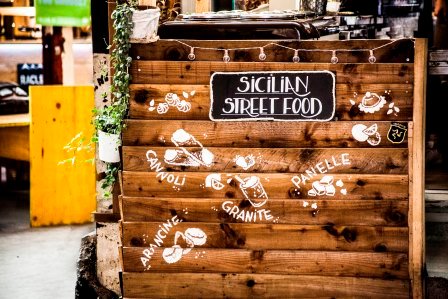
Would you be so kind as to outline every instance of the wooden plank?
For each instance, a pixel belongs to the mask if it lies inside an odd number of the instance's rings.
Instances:
[[[146,173],[124,171],[123,176],[123,195],[128,196],[158,197],[215,198],[241,199],[245,197],[235,176],[247,181],[251,174],[236,174],[222,175],[221,181],[223,185],[219,191],[205,186],[207,177],[210,173],[177,172],[170,173],[165,171]],[[408,177],[404,175],[374,175],[352,174],[332,174],[334,184],[340,180],[344,185],[341,187],[336,186],[333,194],[318,196],[322,199],[397,199],[408,199]],[[270,199],[306,199],[313,200],[317,197],[309,193],[313,183],[322,179],[324,175],[316,175],[310,180],[299,174],[298,178],[287,174],[262,173],[256,175]],[[181,186],[184,178],[186,182]],[[293,184],[293,180],[299,183]]]
[[[317,148],[340,147],[344,148],[351,147],[365,147],[372,148],[370,143],[357,141],[353,138],[352,129],[355,124],[351,122],[272,122],[223,122],[176,120],[171,121],[155,120],[126,120],[127,129],[122,133],[123,145],[133,146],[137,145],[154,146],[175,146],[171,139],[173,133],[179,129],[183,129],[198,140],[205,147],[232,147],[291,148]],[[400,144],[394,144],[387,139],[387,135],[391,126],[392,122],[359,122],[367,127],[377,124],[377,131],[381,138],[378,147],[407,147],[407,138]]]
[[[25,126],[18,126],[0,127],[0,157],[5,158],[24,161],[30,161],[30,155],[29,132],[29,125]]]
[[[158,85],[144,84],[132,84],[130,87],[131,94],[130,105],[130,118],[141,119],[184,119],[209,120],[210,100],[210,85],[174,85],[162,84]],[[358,84],[354,85],[336,84],[336,110],[335,117],[339,120],[412,120],[412,96],[413,88],[412,84]],[[389,102],[378,113],[364,113],[359,110],[358,106],[366,92],[372,92],[384,97]],[[191,104],[191,110],[187,112],[182,112],[174,107],[170,107],[166,113],[158,113],[157,109],[150,111],[151,107],[150,104],[153,99],[154,103],[153,108],[157,108],[159,104],[165,103],[165,98],[169,93],[173,93]],[[388,110],[388,105],[393,102],[400,109],[400,113],[395,113],[387,114]],[[184,92],[188,92],[188,98],[183,97]],[[350,100],[353,100],[356,104],[352,105]],[[194,91],[194,95],[189,94]]]
[[[174,263],[168,264],[162,256],[162,248],[156,249],[150,260],[145,267],[140,258],[144,257],[142,248],[134,247],[123,247],[123,272],[141,272],[145,271],[178,273],[182,272],[205,273],[221,273],[225,272],[236,273],[284,274],[299,275],[355,276],[360,277],[398,279],[409,279],[407,254],[397,253],[340,252],[322,251],[269,250],[221,249],[202,248],[198,247],[192,248],[188,254],[184,254],[180,260]]]
[[[69,152],[64,151],[64,146],[81,131],[87,139],[93,134],[93,127],[91,123],[91,111],[94,101],[94,95],[93,86],[30,86],[31,119],[30,130],[30,157],[31,161],[30,180],[30,217],[32,226],[42,226],[68,224],[83,223],[91,222],[91,214],[95,209],[96,204],[95,195],[95,166],[91,163],[85,163],[85,160],[94,158],[94,154],[86,150]],[[68,159],[76,156],[75,166],[70,163],[58,166],[58,162]]]
[[[148,44],[133,44],[131,48],[131,56],[134,61],[138,57],[143,60],[171,60],[188,61],[188,54],[190,54],[190,47],[196,47],[195,53],[197,61],[222,61],[223,51],[214,51],[197,49],[198,47],[207,48],[226,48],[230,49],[255,47],[255,49],[248,50],[228,51],[232,61],[238,62],[251,61],[258,62],[260,52],[259,48],[273,42],[257,40],[221,41],[187,40],[181,41],[190,46],[182,45],[178,41],[170,40],[160,40],[156,43]],[[370,49],[385,45],[391,42],[390,40],[360,40],[338,41],[305,41],[275,41],[276,44],[280,44],[292,48],[296,48],[312,50],[328,50],[343,49],[352,51],[340,52],[336,53],[340,63],[366,63],[370,54],[369,51],[356,52],[355,49]],[[392,44],[374,51],[374,54],[377,59],[377,63],[400,63],[413,62],[414,58],[414,42],[409,38],[408,40],[397,40]],[[277,61],[278,62],[291,62],[295,51],[273,45],[264,48],[267,56],[265,62]],[[332,52],[314,51],[305,52],[301,51],[299,54],[301,62],[329,62],[332,56]]]
[[[177,197],[164,199],[157,198],[122,197],[123,221],[136,221],[165,222],[175,216],[184,222],[207,222],[240,223],[244,221],[251,223],[313,225],[329,225],[334,224],[339,226],[348,225],[389,226],[407,226],[408,201],[391,200],[315,200],[311,201],[301,200],[270,200],[260,209],[255,209],[246,200],[206,199],[190,199]],[[237,217],[244,210],[244,220]],[[312,203],[316,204],[316,210],[311,207]],[[229,208],[234,210],[226,212]],[[258,215],[255,220],[255,213]]]
[[[210,167],[202,166],[187,168],[190,172],[202,171],[227,173],[238,172],[251,172],[260,173],[271,172],[294,173],[304,173],[310,168],[323,165],[330,168],[327,172],[351,174],[359,173],[370,174],[408,174],[408,150],[403,148],[389,149],[385,148],[371,149],[355,149],[351,148],[343,149],[327,149],[315,148],[311,149],[285,148],[211,148],[214,158],[213,163]],[[152,172],[150,163],[148,163],[146,155],[148,147],[136,147],[124,146],[123,151],[123,170],[128,171],[135,171]],[[167,148],[159,147],[154,147],[150,149],[160,157],[165,168],[170,171],[185,171],[185,166],[171,165],[162,161]],[[237,157],[248,157],[252,155],[255,164],[246,170],[235,163]],[[190,152],[198,152],[202,148],[190,148]]]
[[[16,126],[23,127],[29,127],[30,121],[30,117],[29,113],[25,113],[27,114],[22,114],[4,115],[0,115],[0,128],[11,127],[18,127]]]
[[[178,299],[183,298],[270,298],[274,299],[281,298],[289,299],[304,298],[376,298],[380,299],[389,298],[410,298],[409,282],[405,280],[393,280],[362,278],[344,277],[308,276],[286,275],[256,274],[234,274],[170,273],[134,273],[124,272],[123,276],[124,294],[125,298],[158,298],[163,299],[174,298]]]
[[[170,231],[174,236],[174,231],[184,233],[190,228],[200,228],[207,237],[207,242],[200,248],[255,249],[265,250],[270,249],[284,250],[282,249],[307,250],[344,251],[406,252],[408,252],[408,229],[397,227],[338,226],[333,225],[313,226],[308,225],[256,224],[248,224],[202,223],[180,222]],[[123,227],[123,235],[122,242],[124,247],[149,247],[153,240],[160,228],[160,222],[124,222]],[[165,247],[176,245],[173,238],[167,238],[164,242]],[[188,245],[182,240],[176,244],[184,247]]]
[[[336,76],[336,83],[343,84],[412,84],[413,80],[413,64],[406,63],[402,64],[342,64],[320,63],[309,63],[299,64],[276,62],[231,62],[227,63],[221,62],[186,62],[152,61],[134,60],[130,68],[130,72],[133,84],[144,84],[150,82],[154,84],[191,84],[200,85],[209,84],[210,77],[213,72],[263,71],[303,71],[326,70],[334,72]]]
[[[412,141],[409,146],[412,153],[410,160],[410,177],[411,179],[409,187],[410,201],[410,259],[410,270],[412,282],[412,292],[414,298],[424,298],[423,275],[425,260],[425,225],[424,202],[425,178],[425,123],[426,103],[425,99],[426,93],[428,42],[426,39],[417,39],[415,49],[415,62],[414,66],[415,80],[413,122],[411,126],[412,132]]]

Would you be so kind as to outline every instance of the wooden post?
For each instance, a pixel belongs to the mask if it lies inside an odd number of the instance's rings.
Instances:
[[[196,13],[208,12],[211,11],[211,0],[196,0]]]
[[[427,46],[428,44],[426,39],[416,39],[415,44],[414,73],[414,98],[413,119],[412,126],[410,126],[410,133],[412,137],[409,148],[411,154],[410,159],[410,182],[409,186],[410,200],[409,212],[410,230],[410,250],[409,254],[410,264],[410,272],[412,283],[412,292],[414,298],[424,298],[423,270],[425,263],[425,225],[424,202],[425,176],[424,152],[425,136],[425,103],[427,71]]]

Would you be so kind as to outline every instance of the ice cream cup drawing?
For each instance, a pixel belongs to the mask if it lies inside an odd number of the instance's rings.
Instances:
[[[237,176],[234,177],[240,182],[239,186],[245,198],[249,200],[253,207],[258,208],[264,205],[268,199],[268,196],[265,190],[258,177],[254,176],[248,177],[243,180]]]

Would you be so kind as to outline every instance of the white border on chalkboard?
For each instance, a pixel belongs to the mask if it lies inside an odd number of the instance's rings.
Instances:
[[[336,99],[335,92],[336,78],[334,73],[328,70],[323,70],[319,71],[268,71],[234,72],[215,72],[211,75],[210,80],[210,104],[209,117],[211,121],[219,122],[240,121],[265,121],[288,122],[328,122],[333,120],[335,114],[336,108]],[[277,119],[273,117],[253,118],[244,118],[222,119],[214,119],[212,115],[213,109],[213,103],[214,101],[212,89],[212,82],[215,75],[220,74],[235,74],[239,75],[250,74],[267,74],[289,74],[322,73],[326,73],[331,75],[333,79],[333,86],[332,90],[333,102],[333,106],[334,108],[331,117],[324,119]]]

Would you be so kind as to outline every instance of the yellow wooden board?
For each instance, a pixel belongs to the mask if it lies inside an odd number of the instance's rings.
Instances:
[[[94,92],[92,86],[32,86],[30,90],[30,112],[31,116],[30,133],[30,153],[31,163],[30,176],[31,180],[30,191],[30,216],[31,226],[42,226],[83,223],[91,221],[91,212],[95,210],[95,171],[94,164],[85,162],[85,160],[93,157],[94,152],[81,151],[74,153],[67,153],[63,147],[76,135],[82,131],[87,140],[92,136],[93,128],[91,124],[92,108],[94,104]],[[73,157],[75,154],[77,161],[74,165],[70,164],[58,165],[60,161]]]

